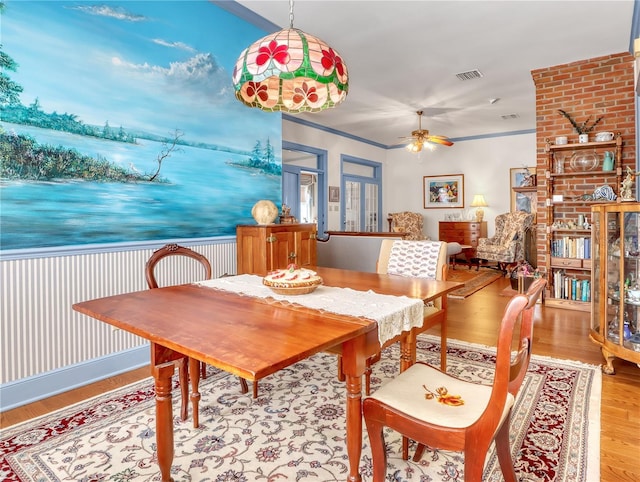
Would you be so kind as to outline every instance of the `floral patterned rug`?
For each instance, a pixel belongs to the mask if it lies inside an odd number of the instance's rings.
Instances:
[[[200,429],[192,429],[192,419],[180,423],[178,416],[178,392],[174,390],[175,438],[176,447],[172,475],[175,481],[251,482],[256,481],[345,481],[348,467],[344,436],[345,432],[344,385],[336,379],[336,357],[320,353],[260,381],[258,399],[240,394],[237,378],[209,367],[208,378],[201,384]],[[153,384],[148,379],[39,418],[2,430],[0,441],[0,481],[159,481],[155,449]],[[599,450],[601,377],[599,367],[535,356],[514,408],[511,434],[516,471],[520,481],[599,481]],[[400,456],[400,436],[390,430],[386,435],[389,451],[387,478],[396,482],[463,481],[463,460],[460,454],[437,450],[426,450],[421,462],[403,461]],[[490,383],[494,349],[450,341],[448,356],[449,371],[467,379]],[[396,345],[384,351],[381,361],[374,365],[373,389],[397,373],[399,353]],[[439,359],[437,338],[423,335],[419,339],[419,358],[437,364]],[[487,457],[483,481],[502,481],[493,447]],[[371,481],[371,462],[368,440],[365,433],[361,471],[363,481]]]

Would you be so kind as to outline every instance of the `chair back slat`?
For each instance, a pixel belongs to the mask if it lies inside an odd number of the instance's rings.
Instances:
[[[203,279],[211,279],[212,275],[212,268],[210,263],[205,256],[190,249],[173,243],[170,243],[155,251],[148,260],[145,267],[145,277],[149,288],[152,289],[158,288],[158,283],[156,277],[156,267],[160,261],[168,257],[175,256],[184,256],[195,260],[201,264],[204,268],[205,276]]]
[[[530,360],[533,341],[534,317],[535,306],[537,302],[541,297],[546,283],[545,279],[541,278],[534,281],[524,295],[527,297],[527,304],[520,317],[520,329],[518,337],[520,349],[512,361],[511,365],[512,367],[509,380],[509,392],[515,396],[519,390],[526,374]]]
[[[546,280],[540,278],[533,283],[525,294],[521,294],[512,298],[506,308],[501,323],[496,352],[496,363],[492,395],[487,410],[495,411],[497,417],[501,413],[508,393],[516,395],[523,381],[530,362],[533,332],[533,317],[537,300],[539,299],[546,284]],[[512,356],[512,347],[514,343],[514,335],[517,336],[518,352]],[[516,335],[516,325],[520,322],[520,329]]]

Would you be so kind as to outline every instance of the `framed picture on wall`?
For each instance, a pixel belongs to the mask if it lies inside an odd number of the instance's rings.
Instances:
[[[423,192],[424,208],[464,208],[464,174],[455,174],[453,175],[427,176],[423,176]]]
[[[537,185],[535,171],[535,167],[525,167],[521,168],[510,168],[511,212],[520,211],[536,214],[537,196]]]
[[[329,202],[336,202],[336,203],[340,201],[340,193],[339,189],[341,189],[337,186],[329,186]]]

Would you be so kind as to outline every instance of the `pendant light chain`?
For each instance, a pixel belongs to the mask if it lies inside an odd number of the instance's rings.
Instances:
[[[290,12],[289,18],[290,22],[290,29],[293,29],[294,18],[293,5],[293,0],[289,0]]]

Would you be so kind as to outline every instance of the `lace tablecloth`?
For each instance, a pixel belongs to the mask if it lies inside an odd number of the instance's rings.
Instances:
[[[213,279],[196,283],[201,286],[232,292],[243,295],[261,298],[271,298],[275,300],[314,309],[338,314],[364,318],[376,321],[378,325],[378,335],[380,345],[397,335],[414,327],[422,326],[423,320],[423,304],[422,300],[401,296],[384,295],[370,291],[358,291],[348,288],[331,287],[322,285],[310,294],[287,296],[276,294],[263,284],[260,276],[244,274],[236,276]]]

